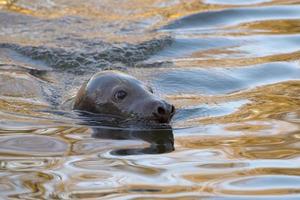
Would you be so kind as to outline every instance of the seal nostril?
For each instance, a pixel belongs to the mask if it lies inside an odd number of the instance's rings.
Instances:
[[[171,109],[171,114],[175,113],[175,108],[172,104]]]
[[[163,115],[166,113],[166,112],[164,108],[159,106],[157,109],[158,114]]]

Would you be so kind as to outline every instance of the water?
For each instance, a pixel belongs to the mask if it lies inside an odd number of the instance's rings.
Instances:
[[[300,67],[299,63],[300,47],[300,0],[262,0],[240,1],[236,0],[170,1],[163,0],[145,1],[90,0],[86,1],[49,0],[45,1],[0,0],[0,195],[1,199],[270,199],[300,199]],[[110,123],[85,123],[87,119],[67,109],[67,103],[83,82],[96,72],[105,68],[120,69],[152,85],[155,93],[167,99],[176,106],[177,112],[170,127],[163,129],[136,130],[135,124],[128,129],[120,128]]]

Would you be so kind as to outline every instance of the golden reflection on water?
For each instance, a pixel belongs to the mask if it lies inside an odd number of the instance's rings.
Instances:
[[[244,35],[250,34],[254,34],[250,31],[255,30],[257,34],[258,33],[265,34],[295,34],[299,33],[300,29],[299,25],[300,21],[300,20],[273,20],[270,20],[266,21],[256,22],[241,24],[236,27],[230,27],[233,28],[237,28],[243,30],[243,31],[239,32]],[[245,31],[246,28],[246,33]]]
[[[166,18],[173,19],[200,11],[215,9],[224,7],[225,6],[211,5],[204,4],[198,1],[189,1],[185,0],[179,3],[171,3],[169,4],[162,0],[157,0],[153,1],[149,0],[141,1],[136,0],[130,1],[118,2],[120,1],[109,1],[107,0],[95,3],[93,0],[84,2],[78,1],[69,2],[67,1],[50,1],[45,6],[39,1],[30,3],[26,5],[23,1],[10,1],[2,0],[0,4],[7,9],[16,12],[44,17],[59,17],[65,15],[69,15],[73,14],[86,16],[89,17],[100,17],[104,20],[117,20],[124,19],[126,16],[125,20],[133,19],[150,18],[156,15],[160,15]],[[51,4],[55,10],[51,10]],[[40,9],[34,9],[39,6],[40,4]],[[165,3],[168,6],[164,6]]]
[[[0,198],[8,199],[192,199],[226,197],[230,198],[237,197],[253,198],[262,197],[297,198],[300,194],[300,147],[300,83],[299,78],[283,80],[276,80],[270,84],[255,85],[256,78],[249,81],[255,86],[224,94],[208,95],[204,94],[174,93],[166,95],[167,99],[176,105],[178,111],[203,105],[225,107],[227,102],[246,101],[229,113],[217,115],[211,113],[174,120],[175,151],[164,154],[134,155],[121,156],[111,153],[116,150],[142,148],[149,146],[147,142],[136,140],[112,140],[96,139],[91,137],[92,129],[86,126],[77,124],[71,119],[41,111],[51,109],[43,96],[43,84],[47,84],[23,70],[9,70],[0,70]],[[281,5],[298,5],[300,1],[292,0],[286,1],[280,0],[268,1],[248,6],[244,5],[232,5],[206,4],[201,1],[167,1],[161,0],[149,1],[78,1],[10,1],[0,0],[0,8],[6,12],[17,13],[50,20],[68,16],[78,16],[95,20],[95,26],[101,26],[107,23],[115,24],[102,35],[97,30],[85,34],[91,37],[101,35],[106,41],[138,43],[165,33],[147,32],[190,14],[229,8]],[[284,38],[286,51],[251,56],[243,47],[252,41],[243,38],[250,36],[278,36],[299,35],[299,19],[261,20],[239,23],[233,26],[215,27],[219,31],[194,33],[184,37],[197,36],[204,38],[224,37],[232,40],[242,38],[243,43],[231,46],[196,50],[186,56],[178,56],[162,59],[171,62],[171,68],[129,69],[149,81],[149,76],[187,69],[234,68],[243,69],[253,65],[277,62],[294,63],[298,70],[300,50],[289,50],[288,39]],[[114,34],[117,28],[127,28],[133,24],[139,24],[133,28],[141,32],[135,34]],[[29,41],[22,33],[18,36],[12,35],[6,37],[7,41]],[[253,51],[259,50],[261,46],[257,45]],[[183,36],[175,34],[174,38]],[[11,63],[8,58],[5,63]]]
[[[201,117],[200,119],[195,118],[191,120],[184,122],[184,125],[193,125],[201,123],[205,124],[241,122],[246,121],[252,121],[270,119],[284,119],[285,116],[290,113],[291,110],[300,115],[299,111],[300,103],[298,94],[300,94],[300,85],[298,81],[293,82],[292,81],[284,83],[276,84],[254,89],[254,90],[247,91],[226,96],[209,96],[205,97],[201,96],[190,96],[192,95],[184,96],[169,96],[169,100],[171,101],[180,108],[185,105],[196,105],[206,103],[221,103],[230,100],[247,99],[251,102],[243,106],[236,112],[232,114],[220,117],[206,118]],[[251,130],[257,131],[264,127],[259,125],[253,125],[253,128],[251,125]],[[249,130],[250,128],[248,128],[243,125],[238,125],[237,130]],[[232,127],[231,130],[235,130]],[[291,125],[292,127],[296,125]]]
[[[231,55],[232,54],[238,54],[239,52],[235,50],[225,50],[221,49],[219,50],[209,50],[194,54],[196,58],[196,59],[187,60],[181,59],[176,59],[174,60],[176,65],[183,68],[198,67],[204,68],[209,67],[233,67],[231,66],[241,67],[251,65],[262,64],[270,62],[289,61],[297,61],[300,55],[300,52],[298,51],[290,53],[274,55],[258,57],[254,58],[229,58],[225,60],[222,58],[223,59],[213,58],[209,59],[210,57],[214,57],[217,55],[219,55],[223,57],[224,53]]]

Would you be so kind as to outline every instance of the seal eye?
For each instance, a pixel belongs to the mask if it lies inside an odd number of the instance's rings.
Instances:
[[[149,92],[153,94],[154,93],[152,88],[151,87],[147,87],[149,88]]]
[[[123,90],[119,90],[121,91],[117,91],[114,96],[115,96],[115,99],[119,100],[123,100],[127,95],[127,93]]]

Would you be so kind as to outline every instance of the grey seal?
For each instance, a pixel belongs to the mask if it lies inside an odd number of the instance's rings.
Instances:
[[[169,123],[175,112],[175,107],[159,97],[153,94],[153,90],[143,82],[129,75],[118,71],[110,70],[108,71],[102,71],[95,74],[86,82],[82,86],[79,90],[75,98],[73,109],[83,111],[94,113],[113,115],[123,118],[155,122],[156,123]]]

